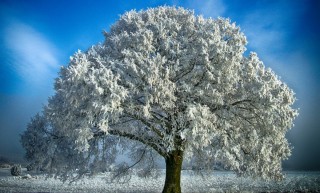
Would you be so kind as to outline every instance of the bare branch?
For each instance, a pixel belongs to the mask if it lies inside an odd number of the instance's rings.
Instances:
[[[153,138],[149,137],[150,138],[145,137],[143,138],[130,133],[125,132],[117,130],[113,130],[112,129],[108,130],[108,133],[100,131],[94,134],[94,137],[98,137],[107,135],[108,134],[123,137],[136,141],[138,141],[146,145],[148,145],[151,147],[162,156],[164,157],[166,155],[164,150],[160,147],[158,146],[162,144],[159,144],[155,143]]]
[[[130,166],[126,168],[122,171],[121,171],[115,176],[113,177],[116,178],[122,174],[127,172],[128,170],[132,168],[140,162],[143,158],[146,152],[147,146],[148,145],[146,145],[141,156],[140,156],[139,160],[135,162],[135,163]]]

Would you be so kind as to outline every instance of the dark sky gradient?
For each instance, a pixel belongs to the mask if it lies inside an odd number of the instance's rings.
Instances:
[[[320,5],[318,0],[282,0],[278,1],[266,0],[255,1],[227,0],[180,1],[176,0],[166,1],[126,1],[122,0],[98,1],[28,0],[1,0],[0,6],[0,156],[6,156],[12,159],[21,160],[23,156],[23,150],[19,142],[19,135],[24,131],[29,120],[35,113],[39,112],[49,96],[53,94],[53,81],[60,67],[67,64],[70,56],[78,50],[85,50],[92,45],[103,41],[102,30],[108,31],[111,25],[126,11],[133,9],[139,10],[162,5],[174,5],[196,10],[195,13],[214,18],[218,16],[228,17],[239,25],[249,41],[248,51],[256,51],[266,66],[270,67],[295,91],[297,99],[295,106],[300,109],[300,114],[295,123],[295,127],[288,132],[288,140],[294,147],[292,157],[283,163],[285,168],[300,170],[320,170],[320,81],[320,55],[319,51],[320,35]]]

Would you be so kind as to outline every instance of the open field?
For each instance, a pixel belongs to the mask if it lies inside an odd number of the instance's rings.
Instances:
[[[161,170],[161,175],[157,178],[146,179],[133,175],[131,179],[128,183],[118,183],[109,181],[110,173],[103,173],[91,178],[85,178],[74,183],[73,184],[65,183],[55,179],[45,179],[45,175],[28,172],[24,168],[22,176],[18,177],[11,176],[9,169],[0,169],[0,193],[19,192],[48,192],[52,193],[79,192],[87,193],[92,192],[111,192],[115,193],[134,192],[140,193],[153,192],[161,192],[164,182],[164,170]],[[204,178],[199,175],[194,175],[192,171],[183,170],[182,173],[182,192],[187,193],[194,193],[201,192],[206,193],[213,192],[320,192],[320,172],[298,172],[294,171],[290,172],[286,172],[286,176],[285,180],[279,183],[268,181],[254,180],[246,178],[237,178],[233,173],[229,172],[216,171]]]

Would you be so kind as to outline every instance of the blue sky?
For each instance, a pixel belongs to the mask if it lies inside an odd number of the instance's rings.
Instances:
[[[162,5],[175,5],[195,10],[195,13],[214,18],[218,16],[227,17],[240,26],[249,41],[248,50],[257,52],[265,65],[272,68],[296,93],[297,100],[296,107],[300,108],[300,117],[295,121],[295,126],[288,134],[289,141],[294,146],[293,155],[285,164],[285,168],[320,170],[320,125],[319,121],[320,115],[320,63],[319,43],[320,25],[319,16],[320,1],[314,0],[282,0],[278,1],[266,0],[255,1],[251,0],[244,1],[238,0],[191,0],[181,1],[177,0],[165,1],[152,0],[148,1],[113,0],[107,1],[98,1],[28,0],[1,0],[0,5],[0,132],[0,154],[14,159],[21,159],[23,155],[23,150],[19,143],[19,136],[24,130],[31,117],[36,113],[40,111],[49,96],[53,94],[53,82],[61,65],[67,65],[70,56],[78,50],[85,50],[92,45],[103,41],[102,30],[108,31],[111,25],[126,11],[133,9],[139,10]]]

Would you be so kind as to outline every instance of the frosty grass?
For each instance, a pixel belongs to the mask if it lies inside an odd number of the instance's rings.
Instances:
[[[46,180],[44,174],[39,174],[32,172],[28,172],[24,168],[22,176],[18,177],[10,176],[10,169],[0,169],[0,193],[19,192],[48,192],[52,193],[69,192],[81,192],[85,193],[94,192],[112,192],[116,193],[129,192],[145,193],[150,192],[161,192],[164,184],[165,174],[165,170],[161,171],[161,175],[157,178],[152,178],[148,179],[139,177],[135,175],[132,176],[130,181],[126,183],[110,182],[110,173],[103,173],[91,178],[85,178],[71,184],[62,182],[56,179],[50,178]],[[233,173],[229,172],[216,171],[212,174],[201,177],[201,175],[195,175],[192,171],[184,170],[182,173],[182,192],[194,193],[199,192],[283,192],[320,192],[320,172],[285,172],[286,176],[285,180],[279,183],[268,181],[255,180],[248,178],[237,178]]]

